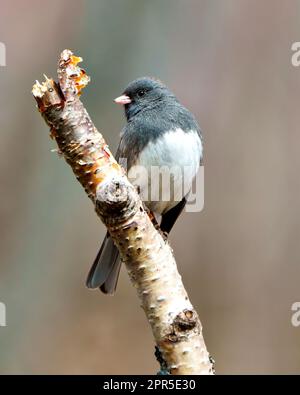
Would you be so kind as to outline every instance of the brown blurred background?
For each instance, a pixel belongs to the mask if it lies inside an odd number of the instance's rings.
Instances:
[[[93,80],[84,93],[83,100],[95,123],[115,151],[124,118],[122,111],[112,101],[132,79],[145,75],[153,75],[165,81],[183,103],[195,113],[202,127],[205,141],[205,209],[200,213],[187,213],[181,217],[170,238],[185,285],[203,323],[206,343],[215,360],[217,373],[300,373],[300,329],[291,325],[291,304],[300,300],[300,241],[299,123],[300,69],[291,65],[291,44],[300,40],[300,0],[256,0],[115,0],[15,1],[1,0],[0,41],[5,43],[7,51],[6,67],[0,67],[1,175],[0,301],[7,306],[7,327],[0,327],[0,373],[132,374],[155,373],[158,367],[154,357],[152,336],[135,292],[123,269],[117,294],[112,298],[85,289],[85,279],[105,231],[87,197],[64,161],[51,151],[56,146],[49,138],[48,130],[35,108],[31,92],[32,83],[44,73],[55,77],[57,59],[62,48],[70,48],[84,58],[84,66]]]

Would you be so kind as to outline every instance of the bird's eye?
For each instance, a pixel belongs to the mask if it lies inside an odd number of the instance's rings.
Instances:
[[[143,97],[145,95],[146,91],[144,90],[139,90],[137,93],[138,97]]]

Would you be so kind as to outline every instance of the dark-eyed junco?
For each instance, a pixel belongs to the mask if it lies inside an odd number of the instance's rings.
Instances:
[[[161,82],[152,78],[144,77],[130,83],[121,96],[117,98],[114,102],[124,105],[127,123],[122,131],[116,158],[122,165],[127,160],[127,174],[132,183],[137,186],[143,200],[147,207],[156,215],[161,216],[160,228],[165,233],[169,233],[175,222],[186,204],[186,198],[198,169],[202,155],[202,139],[198,124],[191,112],[181,105],[172,92]],[[87,278],[87,287],[92,288],[99,288],[105,293],[114,293],[117,283],[121,264],[118,251],[108,233],[107,234]]]

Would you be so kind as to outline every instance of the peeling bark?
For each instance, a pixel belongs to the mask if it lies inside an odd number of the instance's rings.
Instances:
[[[71,51],[66,50],[61,53],[58,68],[58,83],[48,78],[41,84],[37,81],[32,90],[42,116],[50,127],[50,136],[56,140],[59,150],[71,167],[77,178],[94,204],[97,213],[107,228],[119,250],[133,285],[137,290],[141,303],[152,329],[162,367],[170,374],[213,374],[213,367],[202,336],[202,327],[198,316],[190,302],[181,280],[171,248],[154,226],[150,219],[136,190],[129,182],[124,171],[113,157],[103,137],[95,127],[79,98],[81,91],[89,81],[85,72],[76,65],[82,59],[73,55]]]

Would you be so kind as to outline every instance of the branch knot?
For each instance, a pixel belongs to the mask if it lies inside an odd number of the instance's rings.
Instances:
[[[99,184],[96,193],[96,211],[107,225],[110,226],[116,225],[129,219],[136,213],[140,206],[139,199],[135,189],[124,176],[107,177],[103,182]]]

